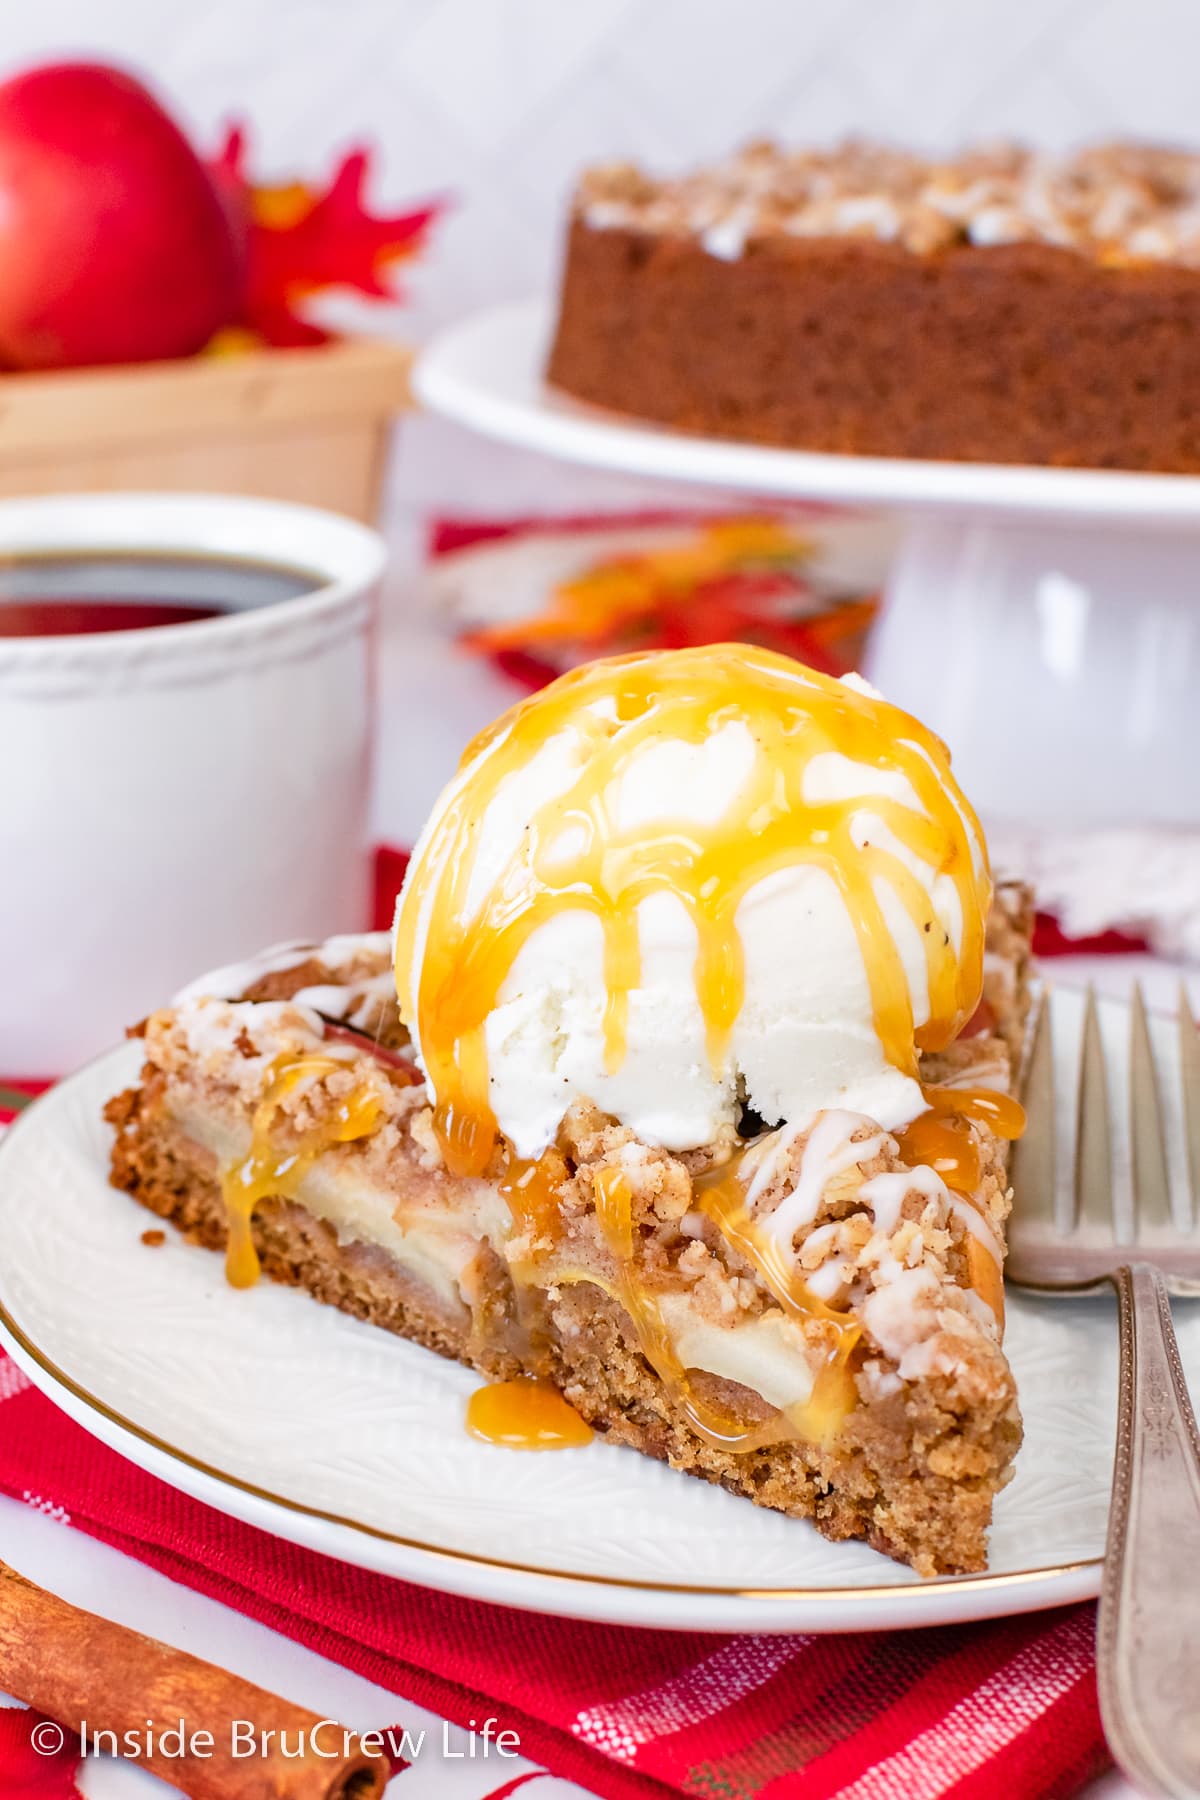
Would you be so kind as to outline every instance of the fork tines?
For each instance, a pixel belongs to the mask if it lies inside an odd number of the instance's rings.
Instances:
[[[1172,1227],[1171,1197],[1163,1109],[1141,984],[1135,984],[1131,1005],[1130,1038],[1130,1096],[1131,1174],[1135,1233]],[[1189,1213],[1193,1202],[1189,1193]]]
[[[1117,1192],[1119,1181],[1109,1077],[1095,989],[1089,985],[1085,997],[1079,1066],[1072,1179],[1067,1219],[1062,1217],[1058,1203],[1054,1053],[1049,995],[1043,995],[1025,1076],[1026,1131],[1014,1159],[1015,1226],[1056,1227],[1063,1234],[1078,1232],[1089,1239],[1122,1237]],[[1185,988],[1181,985],[1178,1004],[1177,1069],[1172,1072],[1171,1091],[1179,1093],[1175,1137],[1180,1174],[1177,1186],[1187,1211],[1181,1220],[1173,1210],[1168,1110],[1164,1098],[1161,1037],[1157,1059],[1141,986],[1134,987],[1130,1006],[1128,1108],[1129,1183],[1133,1240],[1160,1244],[1172,1236],[1181,1241],[1193,1230],[1200,1196],[1200,1037]]]

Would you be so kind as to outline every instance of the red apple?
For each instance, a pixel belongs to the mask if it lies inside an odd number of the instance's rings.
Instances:
[[[240,313],[243,285],[243,246],[216,183],[174,122],[141,83],[119,70],[95,64],[65,63],[42,67],[0,84],[0,363],[26,369],[137,361],[191,354]]]

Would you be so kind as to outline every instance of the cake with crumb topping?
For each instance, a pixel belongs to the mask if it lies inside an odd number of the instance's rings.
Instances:
[[[854,141],[831,151],[790,151],[756,142],[720,164],[681,178],[659,180],[626,163],[590,169],[575,192],[548,379],[578,399],[694,433],[818,451],[864,455],[1189,472],[1200,470],[1200,435],[1191,398],[1200,383],[1200,154],[1131,143],[1106,144],[1059,156],[1006,145],[937,160]]]
[[[391,936],[289,946],[201,981],[145,1025],[142,1080],[112,1103],[114,1182],[197,1241],[223,1249],[229,1282],[249,1289],[265,1272],[467,1364],[490,1379],[469,1398],[466,1427],[497,1445],[568,1450],[597,1433],[843,1537],[858,1536],[927,1575],[982,1567],[987,1525],[1021,1437],[1016,1396],[1003,1342],[1007,1146],[1025,1124],[1014,1088],[1026,1017],[1029,898],[993,884],[981,828],[939,738],[856,676],[834,678],[753,644],[726,643],[608,658],[575,668],[504,714],[469,744],[412,850]]]
[[[1002,1346],[1007,1141],[976,1120],[968,1126],[979,1174],[969,1197],[950,1190],[932,1166],[907,1167],[896,1137],[863,1115],[829,1109],[797,1131],[744,1115],[714,1143],[679,1154],[649,1143],[586,1100],[572,1102],[551,1152],[524,1169],[499,1144],[480,1175],[449,1172],[428,1091],[397,1009],[389,937],[374,934],[283,948],[202,981],[139,1027],[145,1058],[138,1084],[110,1101],[113,1183],[193,1242],[224,1254],[230,1279],[247,1286],[261,1273],[472,1367],[495,1382],[534,1377],[559,1391],[596,1433],[797,1518],[810,1518],[829,1539],[860,1538],[925,1574],[981,1569],[993,1499],[1007,1480],[1022,1435],[1014,1383]],[[983,998],[968,1028],[944,1051],[922,1055],[922,1077],[945,1086],[1011,1090],[1028,1007],[1029,896],[1019,886],[1000,884],[989,917]],[[760,1251],[773,1227],[797,1256],[804,1288],[772,1292]],[[745,1207],[730,1206],[734,1170]],[[647,1337],[647,1306],[664,1341]],[[614,1229],[613,1196],[627,1209]]]

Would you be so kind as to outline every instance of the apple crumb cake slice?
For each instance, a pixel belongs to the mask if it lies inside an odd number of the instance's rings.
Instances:
[[[146,1055],[139,1084],[111,1100],[112,1182],[195,1243],[224,1252],[230,1281],[249,1286],[262,1272],[497,1379],[534,1378],[553,1385],[597,1432],[792,1516],[811,1518],[829,1539],[860,1538],[924,1574],[981,1569],[994,1495],[1007,1481],[1021,1434],[1014,1383],[1001,1343],[1007,1140],[995,1109],[926,1115],[898,1139],[862,1115],[824,1111],[800,1131],[784,1126],[679,1155],[648,1145],[585,1102],[570,1108],[555,1146],[535,1163],[518,1164],[500,1146],[483,1176],[451,1176],[443,1163],[426,1090],[396,1011],[388,936],[377,934],[288,947],[202,982],[139,1027]],[[920,1066],[941,1093],[1008,1090],[1026,1024],[1030,902],[1025,889],[999,886],[989,920],[984,999],[970,1032]]]

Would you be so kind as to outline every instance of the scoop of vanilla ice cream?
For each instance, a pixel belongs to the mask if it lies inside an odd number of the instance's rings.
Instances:
[[[600,917],[564,897],[518,950],[485,1023],[491,1102],[497,1125],[521,1157],[536,1157],[553,1142],[568,1105],[587,1097],[647,1141],[678,1152],[712,1142],[747,1103],[768,1123],[795,1122],[836,1106],[896,1129],[925,1109],[917,1081],[888,1062],[877,1033],[864,954],[835,878],[816,864],[802,863],[768,872],[744,893],[734,917],[744,956],[744,995],[718,1067],[712,1067],[696,985],[697,930],[681,897],[669,891],[651,892],[636,905],[641,981],[629,994],[624,1053],[616,1068],[605,1067],[605,937]],[[733,806],[761,752],[748,722],[732,716],[697,742],[653,736],[632,751],[608,801],[616,831],[679,831],[715,823]],[[500,783],[475,825],[474,862],[462,905],[468,921],[519,854],[532,815],[572,790],[592,750],[588,733],[569,721]],[[926,892],[930,916],[958,950],[965,929],[958,887],[896,839],[872,804],[882,797],[922,812],[921,802],[908,778],[827,749],[809,758],[802,799],[853,801],[853,842],[887,844]],[[422,892],[417,877],[438,839],[441,820],[471,791],[486,744],[446,789],[413,853],[410,904],[420,898],[409,987],[415,994],[430,933],[438,929],[431,883]],[[890,882],[877,877],[872,884],[907,978],[915,1027],[929,1018],[930,1006],[922,931]],[[567,813],[562,820],[560,854],[569,859],[583,827]],[[976,876],[986,885],[984,848],[969,829]],[[421,1048],[418,1020],[407,1017],[419,1057]],[[960,819],[966,820],[955,789],[950,797]]]

